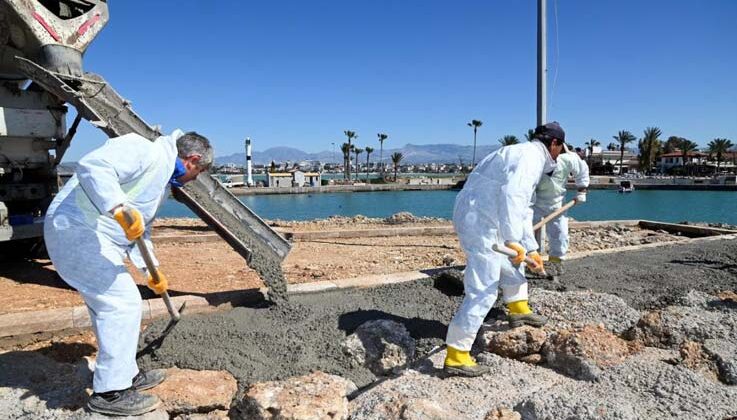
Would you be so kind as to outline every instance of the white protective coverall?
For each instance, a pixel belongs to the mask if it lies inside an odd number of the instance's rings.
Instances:
[[[574,152],[560,153],[556,161],[557,165],[555,170],[550,176],[544,174],[536,190],[536,199],[533,207],[535,223],[561,207],[566,193],[566,185],[569,175],[574,175],[576,188],[587,188],[590,182],[588,165]],[[564,258],[569,247],[568,224],[568,219],[564,214],[547,223],[545,227],[549,244],[548,254],[553,257]]]
[[[507,257],[492,250],[492,244],[502,244],[506,241],[517,242],[530,251],[538,248],[532,230],[532,215],[531,204],[534,191],[543,173],[553,171],[555,163],[544,144],[536,141],[503,147],[487,156],[480,162],[469,176],[455,203],[453,222],[467,260],[464,276],[465,297],[448,328],[446,344],[462,351],[469,351],[484,319],[495,302],[500,287],[506,303],[528,299],[527,282],[524,273],[524,266],[514,267]]]
[[[177,130],[169,136],[162,136],[152,142],[136,133],[110,139],[101,147],[84,156],[79,162],[75,174],[56,196],[48,209],[45,220],[44,235],[48,253],[58,273],[65,282],[79,291],[87,305],[98,344],[98,352],[92,389],[98,393],[129,388],[138,370],[135,358],[140,328],[142,299],[136,284],[124,265],[126,253],[137,268],[144,269],[146,265],[137,249],[126,237],[122,228],[108,211],[121,204],[126,204],[140,211],[146,226],[144,238],[150,248],[150,227],[173,173],[177,156],[176,140],[184,133]]]

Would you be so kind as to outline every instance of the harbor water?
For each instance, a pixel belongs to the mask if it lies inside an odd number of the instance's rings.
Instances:
[[[238,197],[262,218],[273,220],[308,220],[326,218],[333,215],[348,216],[360,215],[384,218],[396,213],[406,211],[418,216],[426,216],[450,219],[457,191],[442,190],[438,191],[405,191],[264,195],[254,195]],[[680,222],[684,221],[737,224],[737,192],[721,191],[681,191],[641,190],[625,195],[613,190],[594,190],[589,192],[587,202],[569,210],[569,216],[582,221],[607,220],[642,219],[670,222]],[[172,199],[168,199],[159,211],[158,217],[196,217],[188,208]]]

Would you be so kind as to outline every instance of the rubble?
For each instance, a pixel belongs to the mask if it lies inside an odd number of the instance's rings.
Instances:
[[[603,325],[587,325],[582,327],[559,331],[552,333],[542,350],[543,354],[548,366],[572,378],[590,381],[598,380],[603,370],[621,363],[628,357],[640,349],[635,343],[628,343],[605,329]]]
[[[684,341],[679,348],[679,357],[673,360],[674,364],[683,366],[706,377],[712,378],[714,380],[718,380],[718,369],[715,363],[710,356],[705,353],[703,344],[692,341]]]
[[[184,414],[207,413],[220,410],[229,410],[237,389],[237,383],[234,377],[226,371],[198,371],[185,369],[171,368],[166,370],[168,379],[150,391],[161,399],[165,410],[171,414]]]
[[[548,327],[561,328],[568,328],[588,324],[603,324],[605,328],[618,334],[622,333],[635,325],[640,317],[640,312],[629,306],[622,298],[610,294],[587,291],[582,291],[563,293],[554,292],[543,289],[533,288],[530,293],[530,303],[534,311],[548,318]]]
[[[718,368],[719,377],[721,381],[729,385],[737,385],[737,344],[733,341],[722,340],[714,339],[708,339],[704,341],[703,348],[706,354],[710,355],[715,361]],[[734,341],[737,338],[731,337]]]
[[[355,332],[347,337],[342,346],[343,352],[348,355],[356,366],[366,366],[377,376],[389,374],[406,365],[414,359],[415,353],[415,343],[404,325],[390,320],[376,320],[367,322],[358,327]]]
[[[348,417],[348,407],[347,394],[356,390],[356,386],[351,382],[341,377],[317,371],[311,374],[299,377],[295,377],[282,381],[272,381],[254,384],[245,393],[235,409],[234,418],[248,420],[300,420],[323,419],[344,419]]]
[[[520,360],[539,353],[541,350],[547,338],[547,333],[542,329],[529,326],[523,326],[521,327],[501,332],[493,331],[487,331],[482,333],[482,339],[488,351],[504,357]],[[525,360],[529,361],[542,360],[539,358],[534,358]]]
[[[499,407],[489,412],[484,418],[484,420],[522,420],[521,414],[511,409],[504,407]]]
[[[673,235],[663,231],[656,232],[642,229],[636,226],[608,225],[610,226],[598,226],[595,228],[586,228],[582,229],[570,228],[570,240],[571,244],[575,244],[576,251],[590,251],[608,248],[612,248],[673,241],[679,238],[677,235]]]
[[[626,338],[638,340],[648,346],[667,348],[677,348],[685,341],[692,341],[703,342],[708,339],[734,339],[737,335],[737,313],[705,310],[701,307],[681,306],[669,306],[663,309],[645,313],[633,328],[626,333]]]

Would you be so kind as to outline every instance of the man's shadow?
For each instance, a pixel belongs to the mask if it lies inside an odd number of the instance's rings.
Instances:
[[[73,411],[85,406],[88,399],[88,390],[92,385],[92,372],[84,356],[92,355],[96,349],[91,345],[84,343],[53,343],[47,347],[33,351],[13,351],[0,354],[0,387],[11,388],[21,404],[27,399],[35,396],[44,403],[47,409],[65,409]]]

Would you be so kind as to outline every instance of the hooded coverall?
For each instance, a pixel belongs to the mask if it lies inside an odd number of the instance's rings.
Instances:
[[[98,393],[128,389],[138,371],[135,358],[140,328],[142,300],[136,284],[124,265],[124,256],[128,256],[136,267],[143,270],[146,266],[137,247],[128,240],[122,228],[112,217],[110,210],[123,203],[140,211],[146,226],[144,239],[150,248],[151,223],[162,200],[175,167],[177,156],[176,140],[184,133],[178,130],[168,136],[162,136],[152,142],[136,133],[110,139],[101,147],[84,156],[79,162],[75,174],[56,196],[47,211],[44,229],[46,247],[57,272],[65,282],[80,292],[88,308],[98,347],[93,383],[94,392]]]
[[[503,147],[485,157],[471,173],[456,200],[453,218],[454,226],[467,259],[464,277],[465,298],[449,325],[446,340],[447,345],[462,351],[470,351],[479,329],[497,297],[499,287],[506,303],[528,299],[528,290],[523,265],[515,268],[507,257],[492,250],[492,244],[501,244],[507,241],[519,243],[529,251],[537,250],[537,245],[532,230],[532,215],[531,204],[534,191],[543,173],[552,171],[556,165],[545,145],[539,141],[535,141]]]
[[[577,188],[587,188],[590,182],[588,165],[575,153],[569,152],[560,154],[556,160],[557,164],[555,171],[550,176],[544,174],[536,190],[536,199],[533,206],[534,216],[534,224],[561,207],[566,193],[566,185],[569,175],[573,174]],[[551,257],[564,258],[569,247],[568,224],[568,219],[564,214],[547,223],[546,231],[549,242],[549,249],[548,253]]]

